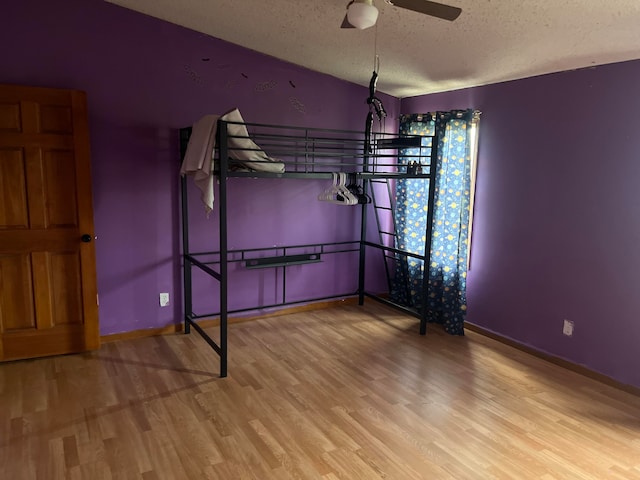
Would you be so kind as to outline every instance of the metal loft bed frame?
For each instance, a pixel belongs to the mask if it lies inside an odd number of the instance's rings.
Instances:
[[[216,199],[219,210],[219,250],[212,252],[191,252],[189,240],[189,213],[186,176],[181,178],[182,247],[184,293],[184,333],[189,334],[192,326],[220,357],[220,377],[227,377],[228,314],[347,297],[357,295],[360,306],[368,297],[401,310],[420,319],[420,334],[426,334],[427,314],[425,307],[420,312],[395,303],[387,297],[366,290],[365,264],[368,248],[379,250],[382,255],[389,285],[393,275],[391,266],[400,259],[415,258],[429,265],[430,258],[432,205],[435,194],[435,182],[429,181],[435,175],[436,141],[425,147],[423,139],[433,137],[405,136],[363,132],[218,121],[215,174],[219,177],[219,189]],[[235,177],[264,178],[311,178],[332,180],[332,172],[349,173],[360,181],[363,194],[372,199],[373,206],[362,204],[360,238],[353,241],[232,250],[228,250],[227,179]],[[286,270],[288,266],[320,262],[324,255],[358,251],[358,291],[291,301],[286,298]],[[403,178],[418,178],[429,182],[428,192],[429,200],[425,252],[421,255],[401,250],[390,244],[395,233],[383,230],[380,217],[384,212],[393,219],[393,228],[395,231],[394,207],[392,198],[393,182]],[[229,267],[230,263],[242,263],[246,269],[282,268],[282,294],[280,302],[233,310],[228,309],[228,289]],[[250,138],[269,154],[285,164],[285,171],[281,173],[242,170],[242,162],[233,159],[240,150],[253,150],[234,146],[233,139],[248,139],[230,134],[228,126],[243,125],[250,131]],[[194,266],[219,282],[219,312],[200,314],[193,311],[192,274]],[[201,319],[219,316],[219,342],[214,341],[197,322]],[[421,165],[419,170],[398,162],[400,149],[419,148],[419,154],[411,156],[411,160]],[[379,234],[378,243],[367,240],[367,218],[372,209],[375,214]],[[184,158],[192,128],[182,128],[180,132],[181,158]],[[375,187],[375,183],[387,185],[388,205],[380,204],[380,186]],[[423,298],[427,299],[428,279],[423,276]]]

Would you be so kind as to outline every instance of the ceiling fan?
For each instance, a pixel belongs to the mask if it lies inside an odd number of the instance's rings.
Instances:
[[[462,12],[461,8],[446,5],[428,0],[383,0],[390,5],[446,20],[451,21],[455,20]],[[373,4],[373,0],[351,0],[347,6],[347,13],[340,28],[352,28],[365,29],[375,25],[378,15],[378,10]]]

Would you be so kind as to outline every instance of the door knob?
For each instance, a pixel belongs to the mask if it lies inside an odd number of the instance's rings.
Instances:
[[[92,236],[88,234],[83,234],[81,237],[81,241],[86,243],[91,242],[92,238]]]

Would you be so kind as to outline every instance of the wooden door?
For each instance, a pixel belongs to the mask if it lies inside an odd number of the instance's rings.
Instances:
[[[0,360],[7,360],[76,352],[99,348],[99,340],[90,165],[90,153],[85,93],[65,90],[0,85]]]

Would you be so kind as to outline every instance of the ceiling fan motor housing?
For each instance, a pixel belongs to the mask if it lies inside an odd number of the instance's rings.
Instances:
[[[365,0],[361,1],[355,1],[350,4],[347,11],[347,19],[350,24],[355,27],[362,30],[371,27],[376,23],[378,16],[378,9],[372,4],[372,0]]]

